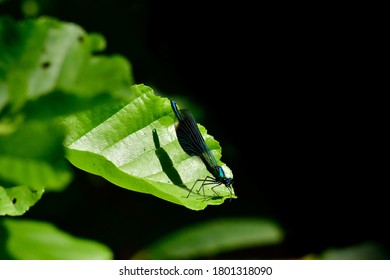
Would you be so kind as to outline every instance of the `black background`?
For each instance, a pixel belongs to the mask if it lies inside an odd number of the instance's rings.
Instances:
[[[358,26],[347,18],[342,7],[298,6],[294,4],[251,4],[241,1],[217,4],[206,1],[186,1],[179,3],[168,1],[85,1],[67,0],[43,4],[42,13],[79,24],[89,32],[99,32],[107,39],[107,48],[104,54],[122,54],[130,60],[136,83],[143,83],[167,96],[182,96],[203,109],[199,120],[221,144],[223,151],[222,160],[233,170],[235,182],[234,186],[238,199],[197,213],[147,195],[130,192],[111,185],[103,180],[75,170],[77,180],[64,193],[47,195],[24,216],[50,220],[74,234],[97,239],[114,248],[116,258],[128,258],[136,251],[162,236],[186,225],[216,217],[245,216],[268,217],[278,222],[286,232],[285,242],[276,248],[237,252],[219,257],[224,258],[299,258],[310,253],[319,253],[328,248],[349,246],[367,241],[376,241],[388,247],[386,195],[382,192],[387,185],[377,178],[383,169],[372,156],[378,155],[377,132],[369,118],[372,109],[362,93],[369,91],[370,83],[362,73],[365,63],[355,37]],[[0,6],[1,12],[20,18],[20,1],[9,1]],[[108,208],[96,209],[96,205],[110,204]]]

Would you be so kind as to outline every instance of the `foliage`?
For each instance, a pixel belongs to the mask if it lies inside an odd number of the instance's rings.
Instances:
[[[3,18],[1,28],[1,60],[2,120],[3,134],[0,140],[2,154],[0,160],[2,182],[0,212],[9,215],[21,215],[42,196],[43,190],[59,190],[69,183],[71,176],[65,160],[65,151],[62,144],[65,139],[66,156],[74,165],[91,173],[100,175],[116,184],[129,189],[151,194],[169,201],[183,205],[191,209],[203,209],[209,204],[220,204],[224,199],[212,199],[205,201],[199,196],[185,197],[188,191],[185,186],[207,175],[199,161],[184,154],[177,145],[174,128],[174,120],[166,99],[155,96],[151,89],[142,85],[130,87],[131,83],[129,62],[119,56],[109,57],[92,55],[94,51],[102,49],[105,44],[101,36],[95,34],[89,35],[76,25],[57,21],[48,17],[17,23]],[[205,135],[209,145],[220,156],[220,149],[217,142]]]
[[[194,210],[204,209],[208,205],[219,205],[231,194],[222,184],[218,191],[222,197],[213,197],[211,190],[206,190],[207,199],[195,193],[187,197],[188,191],[195,181],[208,175],[206,168],[198,158],[187,156],[178,143],[175,131],[175,119],[167,98],[156,96],[151,88],[144,85],[133,85],[130,63],[120,55],[108,56],[95,54],[105,49],[105,40],[100,34],[88,34],[79,26],[47,17],[17,22],[8,17],[1,17],[0,22],[0,215],[21,216],[40,200],[46,191],[62,191],[72,180],[73,175],[69,163],[84,171],[101,176],[116,185],[130,190],[149,194]],[[12,258],[26,259],[111,258],[111,253],[103,246],[81,241],[64,233],[47,223],[7,219],[2,221],[0,244],[5,244],[3,255],[8,255]],[[204,126],[199,126],[208,145],[219,161],[221,150],[217,141],[206,133]],[[71,251],[52,253],[65,244],[70,247]],[[220,161],[227,174],[232,177],[230,169]],[[54,242],[45,244],[46,239]],[[23,248],[23,244],[31,245]]]
[[[104,48],[105,43],[102,36],[95,34],[89,35],[79,26],[69,23],[62,23],[56,20],[44,17],[39,19],[16,22],[9,18],[2,18],[0,22],[0,215],[21,215],[39,200],[45,190],[62,190],[71,180],[72,176],[66,159],[63,143],[66,132],[58,120],[59,116],[68,115],[119,96],[123,96],[124,91],[131,85],[130,68],[126,60],[120,57],[93,56],[93,52]],[[106,75],[114,70],[115,75]]]
[[[112,259],[113,254],[108,247],[95,241],[78,238],[72,236],[60,230],[51,224],[46,222],[21,219],[11,219],[7,218],[2,220],[0,224],[0,233],[7,235],[7,241],[5,247],[0,249],[0,259],[5,257],[13,259],[26,260],[55,260],[59,259],[70,260],[75,260]],[[1,233],[1,226],[5,227]]]
[[[134,256],[134,258],[161,259],[177,259],[210,258],[222,253],[242,249],[274,245],[280,243],[283,239],[283,232],[276,223],[268,220],[256,218],[241,217],[239,218],[225,218],[212,220],[186,227],[160,239],[149,247],[144,249]]]

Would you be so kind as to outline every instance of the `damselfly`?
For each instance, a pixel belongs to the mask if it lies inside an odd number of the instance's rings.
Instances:
[[[222,184],[226,186],[232,197],[232,190],[233,178],[226,177],[225,173],[221,166],[218,164],[217,160],[210,150],[201,134],[201,133],[193,116],[187,109],[178,109],[175,101],[171,100],[171,106],[179,122],[176,127],[176,132],[178,140],[183,150],[190,156],[198,156],[203,161],[208,171],[214,176],[207,176],[203,179],[199,179],[195,181],[188,194],[187,199],[197,183],[202,182],[201,186],[197,191],[198,194],[202,189],[205,198],[204,186],[208,185],[214,185],[210,188],[218,197],[219,195],[214,189]]]

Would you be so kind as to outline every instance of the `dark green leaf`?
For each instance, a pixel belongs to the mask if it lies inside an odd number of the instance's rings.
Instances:
[[[340,248],[329,248],[319,255],[319,259],[332,260],[370,260],[389,259],[390,255],[382,245],[376,242],[369,241],[364,243],[356,244],[351,246]]]
[[[21,215],[39,200],[45,189],[50,190],[62,190],[70,181],[72,177],[68,164],[64,158],[64,149],[62,143],[64,136],[63,129],[58,124],[51,122],[27,122],[13,133],[0,137],[0,215]]]
[[[143,250],[133,257],[136,259],[186,259],[209,258],[221,253],[242,249],[263,246],[279,244],[283,238],[283,233],[279,226],[271,221],[255,218],[227,218],[208,221],[190,226],[177,231],[163,238],[144,250]]]
[[[62,231],[51,224],[46,222],[41,222],[29,220],[3,219],[0,223],[4,232],[0,235],[0,244],[5,244],[5,252],[0,252],[1,253],[13,259],[24,260],[105,260],[112,259],[113,255],[110,249],[106,246],[95,241],[75,237]]]
[[[66,163],[64,159],[64,150],[62,143],[64,136],[63,129],[57,123],[43,122],[28,122],[12,134],[6,136],[0,137],[0,178],[6,181],[15,183],[16,185],[45,186],[52,189],[60,189],[70,181],[70,174]]]

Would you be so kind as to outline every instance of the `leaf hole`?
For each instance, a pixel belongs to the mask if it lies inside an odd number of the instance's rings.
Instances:
[[[49,62],[45,62],[41,64],[41,67],[44,69],[48,69],[46,68],[50,67],[51,63]]]
[[[16,198],[13,198],[12,203],[15,204],[16,204],[17,200]]]

